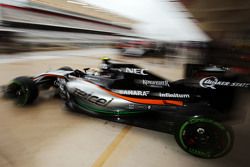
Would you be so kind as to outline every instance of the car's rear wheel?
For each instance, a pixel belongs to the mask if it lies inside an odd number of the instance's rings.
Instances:
[[[33,80],[31,78],[27,77],[18,77],[11,81],[11,82],[7,87],[7,89],[4,96],[15,99],[16,103],[20,105],[27,105],[33,103],[36,99],[38,95],[38,90],[37,86]]]
[[[182,124],[177,131],[175,135],[175,138],[177,142],[183,150],[195,156],[203,158],[218,158],[223,156],[228,153],[231,149],[233,144],[233,138],[232,131],[221,124],[213,120],[205,118],[199,117],[194,117],[187,121]]]

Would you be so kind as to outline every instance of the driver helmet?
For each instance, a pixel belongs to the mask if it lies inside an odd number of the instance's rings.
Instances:
[[[106,57],[104,57],[103,56],[102,61],[100,68],[102,70],[106,70],[110,69],[110,64],[112,64],[108,61],[110,61],[110,58]]]

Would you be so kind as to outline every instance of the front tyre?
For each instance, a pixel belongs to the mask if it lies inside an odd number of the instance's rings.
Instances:
[[[33,103],[34,101],[38,96],[38,90],[37,86],[33,80],[31,78],[27,77],[18,77],[11,81],[11,82],[7,87],[7,89],[4,96],[15,99],[17,104],[22,105],[27,105]]]
[[[187,121],[182,124],[177,131],[175,135],[175,138],[180,147],[185,151],[195,156],[203,158],[218,158],[223,156],[228,153],[231,149],[233,144],[233,136],[231,131],[221,124],[213,120],[205,118],[199,117],[194,117]]]

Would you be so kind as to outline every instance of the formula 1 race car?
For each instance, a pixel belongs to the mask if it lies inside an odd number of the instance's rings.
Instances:
[[[231,128],[224,123],[230,118],[230,108],[226,107],[233,102],[233,93],[235,88],[249,88],[250,83],[232,80],[233,78],[227,78],[212,76],[207,76],[204,78],[196,78],[184,79],[176,81],[170,81],[153,74],[146,69],[141,68],[133,64],[120,63],[114,62],[105,57],[102,62],[99,70],[94,70],[87,68],[80,70],[74,70],[69,67],[63,67],[57,70],[47,72],[31,77],[20,77],[13,79],[10,84],[5,87],[4,92],[4,97],[13,98],[20,105],[27,105],[33,103],[43,89],[52,90],[61,98],[65,100],[65,105],[74,111],[83,112],[95,117],[117,122],[159,131],[174,134],[178,145],[184,150],[192,155],[204,158],[215,158],[222,157],[231,150],[233,143],[233,137]]]

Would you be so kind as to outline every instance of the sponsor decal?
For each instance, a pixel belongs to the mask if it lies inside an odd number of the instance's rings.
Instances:
[[[139,110],[137,109],[142,110],[151,110],[152,109],[151,105],[140,105],[136,104],[138,105],[133,104],[129,104],[128,109],[135,110]]]
[[[113,100],[113,98],[109,99],[100,98],[100,97],[93,95],[91,94],[93,93],[87,93],[81,90],[77,89],[75,89],[74,93],[75,95],[80,97],[86,100],[91,103],[101,106],[106,106],[112,102]]]
[[[215,86],[218,81],[218,78],[217,78],[213,76],[212,77],[208,77],[204,78],[201,80],[200,81],[200,86],[204,88],[207,88],[216,89]],[[226,83],[224,84],[228,84],[230,83]]]
[[[138,80],[137,83],[140,84],[147,85],[145,86],[152,87],[170,87],[169,82],[167,81],[163,81],[149,80]]]
[[[127,73],[131,73],[141,75],[149,75],[145,73],[146,69],[132,68],[125,68],[125,72]]]
[[[219,81],[219,79],[217,77],[211,76],[209,77],[208,77],[201,79],[199,83],[201,87],[206,88],[216,89],[215,85],[216,86],[217,85],[222,86],[235,87],[248,88],[248,87],[250,84],[250,83],[243,83],[235,82],[223,81]]]
[[[149,91],[134,90],[111,90],[113,91],[120,94],[124,95],[128,95],[143,96],[149,96],[147,95],[151,92]]]
[[[233,87],[237,87],[248,88],[250,84],[250,83],[240,83],[234,82],[229,85]]]
[[[135,105],[133,104],[129,104],[128,109],[135,109]]]
[[[106,64],[102,63],[100,66],[101,69],[107,70],[108,68],[108,64]]]
[[[112,69],[115,70],[119,70],[117,71],[128,73],[140,75],[148,75],[148,74],[144,72],[148,70],[145,69],[135,68],[116,68],[118,69],[114,68]]]
[[[171,93],[159,93],[160,98],[161,97],[176,98],[190,98],[190,95],[189,94],[185,94]]]

